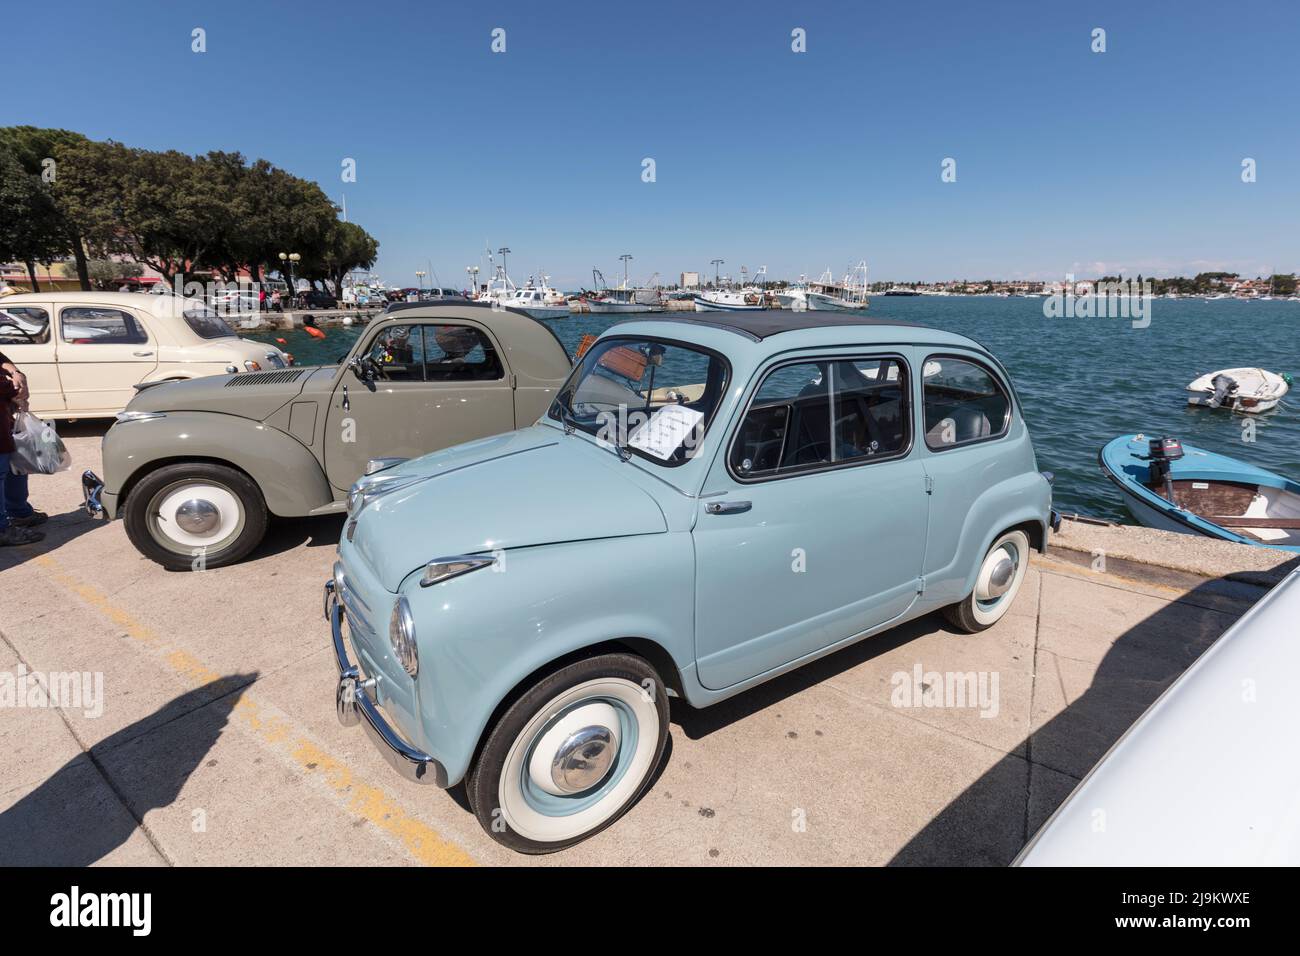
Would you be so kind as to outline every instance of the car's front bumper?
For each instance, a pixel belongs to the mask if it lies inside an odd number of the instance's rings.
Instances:
[[[324,588],[325,614],[331,625],[332,638],[339,678],[336,688],[336,713],[341,724],[352,727],[360,723],[372,742],[392,767],[405,778],[414,782],[447,788],[448,782],[446,770],[436,759],[404,741],[382,716],[372,696],[373,679],[363,678],[358,667],[349,660],[343,636],[344,609],[335,592],[334,580],[328,580]]]

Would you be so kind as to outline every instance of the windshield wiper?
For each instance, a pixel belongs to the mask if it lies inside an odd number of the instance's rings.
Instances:
[[[573,435],[577,429],[576,420],[573,415],[566,402],[567,392],[563,395],[558,396],[555,402],[565,435]]]

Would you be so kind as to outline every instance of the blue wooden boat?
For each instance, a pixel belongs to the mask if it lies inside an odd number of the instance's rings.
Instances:
[[[1154,528],[1300,552],[1300,483],[1244,462],[1195,447],[1182,445],[1175,437],[1152,438],[1139,434],[1118,437],[1101,448],[1099,460],[1103,473],[1117,485],[1131,514],[1143,525]]]

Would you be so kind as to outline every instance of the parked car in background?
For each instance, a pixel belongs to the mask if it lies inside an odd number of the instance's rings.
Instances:
[[[1290,744],[1300,736],[1300,719],[1294,702],[1300,697],[1300,643],[1295,639],[1300,613],[1300,571],[1294,571],[1226,631],[1128,729],[1019,854],[1014,865],[1135,867],[1300,866],[1300,830],[1297,826],[1296,797],[1300,765]]]
[[[83,480],[90,512],[123,519],[129,538],[141,553],[168,568],[215,567],[242,559],[262,540],[269,516],[321,515],[343,510],[350,485],[388,456],[410,457],[532,423],[545,410],[572,366],[565,350],[550,328],[522,314],[465,303],[455,306],[409,305],[369,324],[340,365],[281,369],[254,376],[218,377],[148,388],[134,399],[103,438],[103,480],[88,472]]]
[[[421,297],[424,300],[435,300],[450,299],[463,300],[466,298],[460,290],[442,287],[435,287],[423,290]]]
[[[299,298],[303,308],[316,309],[333,309],[338,307],[338,300],[333,294],[322,290],[310,289],[299,292]]]
[[[613,822],[652,781],[667,740],[670,695],[703,708],[881,630],[941,608],[957,631],[976,632],[999,622],[1016,598],[1034,549],[1044,550],[1052,515],[1050,478],[1038,472],[1028,432],[1006,370],[977,343],[956,334],[833,313],[780,311],[629,322],[612,327],[590,346],[537,425],[394,465],[361,479],[348,497],[348,518],[325,600],[340,677],[334,694],[342,723],[362,725],[393,766],[410,779],[447,788],[463,781],[469,803],[491,838],[523,853],[549,852],[577,843]]]
[[[0,300],[0,347],[27,375],[32,396],[31,411],[43,419],[111,417],[121,411],[135,396],[139,385],[214,375],[253,372],[286,367],[288,358],[280,349],[239,337],[227,322],[202,301],[161,294],[102,292],[54,292],[11,295]]]

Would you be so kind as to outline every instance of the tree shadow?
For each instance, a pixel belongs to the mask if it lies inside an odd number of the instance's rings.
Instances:
[[[146,717],[114,733],[84,753],[78,754],[0,815],[0,864],[11,866],[89,866],[127,842],[149,810],[170,806],[222,733],[245,688],[259,677],[257,672],[228,675],[180,695]],[[175,737],[176,745],[167,751],[165,766],[151,766],[147,774],[130,779],[129,794],[122,794],[110,777],[108,784],[99,757],[174,720],[193,714],[193,730]]]

